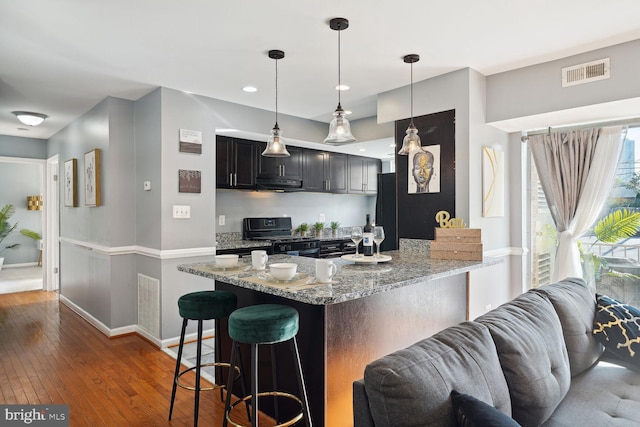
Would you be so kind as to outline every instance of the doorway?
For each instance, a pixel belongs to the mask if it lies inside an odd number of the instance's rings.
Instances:
[[[11,224],[17,223],[16,230],[4,240],[3,246],[17,244],[16,248],[4,250],[2,255],[5,259],[4,264],[0,272],[0,294],[40,289],[44,289],[44,279],[41,255],[42,244],[45,236],[45,225],[46,209],[32,209],[32,204],[27,205],[27,196],[44,196],[42,201],[46,201],[45,160],[40,159],[9,157],[0,157],[0,178],[3,183],[0,193],[0,202],[1,206],[12,205],[15,210],[10,219]],[[39,240],[35,236],[32,240],[21,236],[19,230],[24,228],[34,231],[41,235]]]

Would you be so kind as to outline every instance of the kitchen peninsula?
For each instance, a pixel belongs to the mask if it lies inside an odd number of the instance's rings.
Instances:
[[[288,283],[274,283],[263,273],[251,270],[249,263],[229,272],[217,269],[213,263],[179,265],[177,270],[215,280],[215,289],[228,290],[238,294],[238,307],[256,304],[273,303],[289,305],[297,309],[300,314],[300,328],[298,340],[314,425],[335,427],[352,425],[352,382],[362,377],[366,364],[388,353],[407,346],[440,330],[466,320],[468,313],[468,271],[498,264],[499,260],[487,259],[483,261],[446,261],[429,259],[424,251],[400,250],[383,253],[390,256],[392,261],[375,264],[356,264],[339,258],[334,260],[338,267],[338,272],[330,284],[314,284],[315,259],[282,255],[269,257],[269,262],[293,262],[298,264],[298,279]],[[297,394],[297,386],[293,375],[287,375],[291,361],[288,349],[283,349],[277,356],[283,375],[278,377],[279,387]],[[230,352],[230,341],[224,329],[221,333],[223,341],[222,358]],[[265,373],[264,387],[270,387],[271,382],[268,365],[260,371]]]

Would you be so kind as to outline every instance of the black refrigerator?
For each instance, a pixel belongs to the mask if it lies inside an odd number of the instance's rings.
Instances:
[[[385,173],[379,175],[376,204],[376,225],[380,225],[384,227],[385,235],[385,239],[381,246],[381,251],[395,250],[398,248],[397,229],[397,220],[396,181],[396,173]]]

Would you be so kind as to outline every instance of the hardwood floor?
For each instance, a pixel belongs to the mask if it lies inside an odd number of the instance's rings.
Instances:
[[[32,291],[0,295],[0,400],[8,404],[69,404],[70,426],[193,426],[193,392],[178,388],[172,421],[167,420],[175,360],[137,335],[109,339],[59,301],[56,292]],[[202,392],[200,400],[199,426],[222,426],[223,405],[217,392]],[[246,413],[239,412],[237,422],[246,423]]]

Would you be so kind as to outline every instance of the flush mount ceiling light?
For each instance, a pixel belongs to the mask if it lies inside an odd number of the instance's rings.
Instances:
[[[339,145],[352,143],[357,141],[351,132],[349,123],[345,116],[345,112],[341,105],[341,90],[338,90],[338,104],[334,114],[333,112],[334,117],[330,124],[328,137],[324,139],[324,143],[334,145]],[[340,32],[343,30],[348,28],[350,22],[345,18],[333,18],[330,22],[330,29],[338,31],[338,83],[337,87],[341,87],[340,77]]]
[[[37,126],[41,124],[48,116],[44,114],[32,112],[20,111],[13,111],[12,113],[24,124],[30,126]]]
[[[268,53],[268,57],[275,60],[275,104],[275,125],[271,131],[271,135],[268,139],[266,149],[262,152],[262,156],[269,157],[286,157],[290,156],[283,139],[281,136],[281,132],[277,122],[278,116],[278,67],[277,69],[278,60],[282,59],[285,55],[283,51],[279,50],[270,50]]]
[[[402,147],[398,153],[398,155],[408,155],[413,150],[421,148],[421,141],[418,135],[418,131],[413,122],[413,63],[418,62],[419,60],[419,55],[415,54],[410,54],[403,57],[404,63],[411,63],[411,118],[409,126],[406,131],[406,134],[404,138]]]

